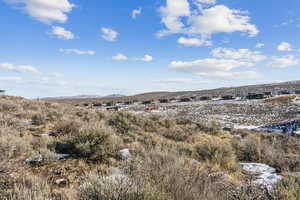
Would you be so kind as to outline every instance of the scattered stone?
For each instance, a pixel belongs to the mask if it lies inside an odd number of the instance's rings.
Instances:
[[[62,160],[66,159],[70,157],[70,154],[55,154],[55,156],[58,160]]]
[[[133,157],[132,156],[130,152],[129,149],[122,149],[121,151],[120,149],[121,158],[124,160],[129,160]]]
[[[118,175],[122,174],[121,169],[120,169],[117,167],[112,167],[108,169],[111,173],[113,175]]]
[[[40,155],[36,158],[31,158],[31,157],[26,159],[24,163],[30,165],[36,165],[42,162],[44,161],[42,160],[44,160],[42,155]]]
[[[61,178],[56,180],[55,179],[55,184],[59,186],[59,187],[63,187],[67,186],[68,182],[69,181],[63,178]]]

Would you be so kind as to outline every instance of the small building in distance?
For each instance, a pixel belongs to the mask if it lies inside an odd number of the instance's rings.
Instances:
[[[189,97],[182,97],[180,100],[180,102],[191,102],[193,99]]]
[[[5,93],[6,91],[4,90],[0,90],[0,95],[5,95]]]
[[[213,99],[209,96],[200,96],[198,99],[201,101],[207,101]]]
[[[159,102],[162,103],[169,103],[171,101],[168,99],[159,99]]]
[[[278,95],[290,95],[292,93],[290,91],[286,90],[282,90],[278,92]]]
[[[298,90],[295,90],[295,94],[300,94],[300,89],[296,89]]]
[[[233,100],[234,98],[234,96],[229,94],[227,95],[222,96],[222,100]]]
[[[264,93],[248,93],[247,97],[246,98],[250,100],[264,99],[268,97],[269,96]]]
[[[149,105],[155,102],[152,100],[146,100],[141,103],[144,105]]]

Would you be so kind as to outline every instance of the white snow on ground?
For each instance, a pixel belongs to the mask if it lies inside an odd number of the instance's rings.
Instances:
[[[258,129],[259,127],[260,126],[256,126],[250,125],[251,126],[239,125],[234,125],[234,129],[245,129],[249,130]]]
[[[245,171],[246,171],[252,174],[258,174],[257,179],[253,182],[260,185],[264,185],[271,189],[273,185],[283,178],[282,177],[282,176],[276,174],[275,172],[276,172],[275,168],[273,168],[265,164],[257,163],[240,163]]]
[[[275,168],[273,168],[265,164],[257,163],[240,163],[243,167],[244,170],[251,173],[274,173],[276,172]]]

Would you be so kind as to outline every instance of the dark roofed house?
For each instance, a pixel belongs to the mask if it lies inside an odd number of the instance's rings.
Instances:
[[[278,92],[278,95],[287,95],[291,94],[291,92],[287,90],[282,90]]]
[[[248,93],[248,94],[246,98],[250,100],[253,100],[264,99],[268,97],[269,96],[264,93]]]
[[[4,95],[6,91],[4,90],[0,90],[0,95]]]
[[[233,100],[234,98],[234,96],[229,94],[227,95],[222,96],[222,100]]]
[[[192,100],[192,98],[188,97],[184,97],[180,99],[180,102],[191,102]]]

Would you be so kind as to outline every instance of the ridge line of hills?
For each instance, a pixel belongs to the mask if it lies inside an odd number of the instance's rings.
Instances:
[[[173,92],[163,91],[143,93],[130,96],[128,96],[117,94],[109,95],[103,97],[94,95],[88,96],[83,95],[79,96],[67,97],[58,97],[42,98],[45,100],[57,102],[67,103],[71,103],[94,102],[100,102],[98,103],[113,101],[111,102],[122,101],[120,102],[126,101],[130,101],[135,100],[139,101],[152,100],[156,100],[166,98],[175,98],[185,96],[218,96],[230,94],[235,95],[246,95],[249,93],[257,93],[266,91],[275,93],[284,90],[291,91],[300,90],[300,79],[295,81],[291,81],[276,83],[249,85],[233,87],[225,87],[213,89],[200,90],[192,91],[181,91]]]

